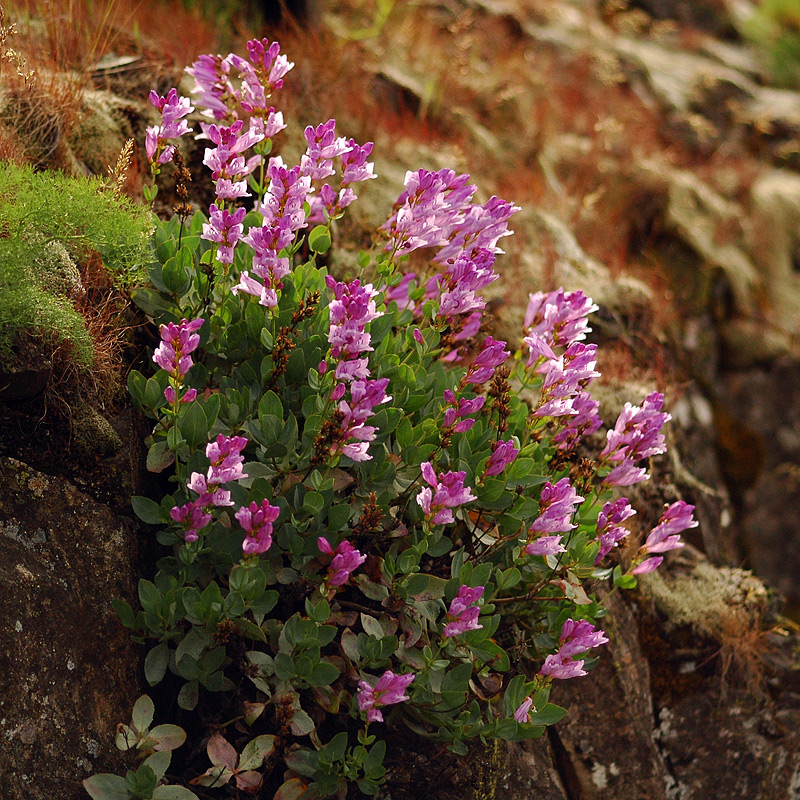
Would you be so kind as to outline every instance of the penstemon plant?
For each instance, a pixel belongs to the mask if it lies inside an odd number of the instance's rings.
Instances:
[[[516,207],[495,197],[480,205],[468,177],[449,170],[409,172],[389,220],[379,229],[375,247],[330,273],[325,265],[337,221],[356,198],[357,184],[374,178],[371,146],[338,135],[335,120],[304,130],[308,148],[297,166],[269,156],[284,119],[268,102],[292,66],[275,42],[249,41],[248,56],[202,56],[188,71],[194,77],[216,197],[208,212],[157,223],[149,286],[137,289],[133,298],[161,327],[152,378],[132,370],[128,387],[135,403],[154,421],[147,460],[149,469],[169,475],[175,489],[159,502],[135,496],[132,507],[168,550],[153,579],[139,582],[140,610],[114,600],[122,621],[149,650],[143,667],[151,687],[172,673],[179,707],[211,721],[206,747],[213,765],[190,781],[206,789],[235,785],[238,793],[274,790],[276,800],[376,794],[385,778],[386,727],[402,725],[463,755],[469,741],[536,739],[567,712],[549,699],[555,681],[587,675],[602,644],[600,587],[631,589],[694,526],[693,507],[681,501],[670,505],[640,548],[618,547],[630,535],[625,523],[635,512],[619,489],[648,479],[645,460],[665,451],[663,397],[653,392],[638,406],[627,403],[601,451],[593,453],[584,438],[602,426],[589,386],[596,377],[596,345],[584,343],[595,304],[580,292],[532,293],[517,347],[482,333],[483,289],[499,277],[492,267]],[[192,106],[172,90],[166,98],[150,95],[163,123],[147,131],[153,181],[173,156]],[[191,797],[162,772],[129,797]],[[112,776],[94,776],[84,784],[95,799]],[[409,255],[415,251],[422,269],[408,272]]]

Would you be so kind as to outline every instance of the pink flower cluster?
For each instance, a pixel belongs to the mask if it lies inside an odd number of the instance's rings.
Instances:
[[[589,622],[584,620],[576,621],[568,618],[563,624],[557,653],[547,656],[539,672],[543,676],[548,676],[555,679],[565,679],[583,676],[587,674],[583,668],[584,660],[574,660],[574,656],[601,645],[609,641],[602,630],[597,629]]]
[[[184,526],[184,539],[188,542],[197,541],[200,530],[211,522],[212,517],[209,511],[212,507],[224,507],[233,505],[229,491],[222,488],[222,484],[248,477],[243,471],[243,457],[241,453],[248,441],[245,437],[228,437],[220,435],[206,446],[206,454],[211,462],[206,475],[194,471],[186,486],[199,497],[181,506],[174,506],[170,512],[172,519]]]
[[[506,441],[499,440],[494,442],[493,447],[493,451],[488,460],[483,475],[484,478],[501,474],[509,464],[513,463],[519,454],[519,450],[515,445],[514,439]]]
[[[597,536],[600,546],[595,562],[597,566],[613,548],[617,547],[620,542],[629,535],[628,529],[622,527],[622,523],[637,513],[629,504],[627,498],[623,497],[613,502],[606,502],[603,507],[598,517],[596,528]]]
[[[294,65],[285,55],[280,54],[280,45],[276,42],[269,44],[267,39],[254,39],[247,42],[248,60],[233,53],[223,58],[218,55],[202,55],[186,71],[196,79],[193,92],[199,95],[197,103],[205,108],[204,114],[217,120],[234,120],[238,118],[238,104],[262,127],[269,124],[270,114],[275,110],[267,106],[267,100],[273,91],[282,88],[284,77]],[[239,73],[240,85],[237,89],[232,79],[232,69]]]
[[[485,397],[481,396],[469,399],[459,398],[450,390],[444,390],[445,410],[442,426],[444,432],[460,433],[468,431],[474,426],[476,419],[472,416],[482,409],[485,403]]]
[[[234,257],[234,249],[238,241],[242,238],[243,230],[243,221],[247,211],[243,206],[231,213],[225,208],[219,208],[213,203],[210,207],[210,218],[208,223],[204,223],[201,238],[218,244],[219,248],[216,257],[219,262],[225,264],[232,264]]]
[[[359,146],[354,140],[336,135],[334,118],[315,127],[309,125],[304,132],[307,143],[306,153],[301,157],[300,173],[315,182],[322,181],[335,175],[334,159],[340,159],[342,174],[339,189],[335,189],[327,182],[321,184],[318,193],[309,199],[309,220],[318,224],[334,218],[357,198],[351,185],[376,178],[373,163],[367,160],[373,149],[372,141]]]
[[[318,537],[318,549],[323,553],[332,557],[326,581],[327,585],[335,587],[343,585],[348,582],[351,574],[366,560],[366,556],[353,547],[346,539],[340,542],[335,551],[325,537]]]
[[[470,631],[479,629],[483,627],[478,621],[480,610],[477,604],[484,592],[485,587],[481,586],[473,587],[462,585],[451,602],[446,616],[447,620],[443,630],[443,637],[453,637]]]
[[[604,478],[604,483],[613,486],[626,486],[646,480],[650,477],[645,469],[637,466],[636,462],[664,452],[666,448],[664,436],[661,432],[662,427],[672,416],[662,411],[664,396],[656,391],[645,397],[641,407],[626,403],[616,422],[614,429],[607,432],[607,443],[600,455],[600,462],[614,465],[609,475]]]
[[[164,395],[169,403],[174,403],[179,396],[181,402],[188,403],[196,398],[198,392],[193,388],[180,395],[183,379],[194,364],[190,354],[196,350],[200,342],[200,337],[197,331],[202,327],[204,320],[199,318],[191,321],[184,319],[178,324],[170,323],[160,327],[161,342],[151,358],[158,366],[170,373],[170,385],[164,390]]]
[[[423,479],[428,483],[430,487],[423,487],[416,496],[416,500],[424,512],[426,520],[434,524],[446,524],[455,521],[452,509],[476,499],[472,493],[470,487],[465,487],[464,482],[466,475],[464,471],[440,473],[438,477],[430,462],[422,462],[421,467]]]
[[[470,384],[481,385],[492,378],[497,367],[503,364],[511,355],[510,351],[506,350],[506,342],[487,336],[484,340],[479,352],[470,364],[466,374],[462,381],[462,385]]]
[[[662,553],[685,546],[679,535],[684,531],[698,526],[698,522],[693,517],[694,506],[681,501],[677,501],[669,506],[662,515],[657,525],[650,533],[635,560],[636,564],[630,574],[645,574],[653,571],[663,562],[663,556],[653,556],[641,559],[654,553]]]
[[[529,555],[544,556],[565,552],[561,535],[551,535],[569,531],[577,527],[572,521],[573,507],[583,502],[584,498],[579,496],[565,476],[555,484],[545,483],[540,496],[540,515],[529,525],[529,533],[545,534],[528,544],[523,551]]]
[[[381,722],[385,719],[379,708],[409,700],[406,690],[414,679],[414,675],[410,673],[399,675],[388,669],[378,680],[374,687],[365,680],[359,681],[357,695],[359,710],[367,713],[367,722]]]
[[[366,326],[384,313],[377,311],[374,299],[377,293],[370,284],[362,286],[359,278],[344,284],[327,275],[326,282],[334,297],[329,306],[330,321],[328,338],[331,348],[331,356],[338,361],[333,375],[339,383],[334,386],[331,398],[338,403],[337,410],[342,413],[341,442],[333,446],[331,453],[340,452],[356,461],[369,460],[368,446],[375,437],[376,427],[364,424],[375,413],[373,408],[393,399],[385,393],[389,382],[387,378],[375,380],[369,378],[370,373],[366,353],[372,351],[371,338]]]
[[[246,160],[243,154],[264,138],[262,134],[252,129],[242,133],[244,121],[238,120],[228,127],[219,127],[214,124],[202,123],[204,133],[216,147],[205,149],[203,163],[210,169],[215,185],[215,193],[219,200],[236,200],[250,195],[247,189],[247,178],[261,162],[261,155],[255,155]]]
[[[249,504],[238,509],[235,515],[246,535],[242,545],[243,552],[247,555],[259,554],[267,551],[271,547],[272,541],[273,524],[280,514],[280,508],[271,505],[266,499],[259,504],[254,501]]]
[[[177,139],[190,131],[188,124],[184,118],[194,110],[188,98],[179,97],[175,88],[171,88],[165,97],[158,95],[155,91],[151,91],[149,97],[150,102],[162,115],[161,125],[148,127],[146,131],[145,150],[147,157],[151,164],[165,164],[172,160],[175,150],[175,146],[167,143],[172,139]]]

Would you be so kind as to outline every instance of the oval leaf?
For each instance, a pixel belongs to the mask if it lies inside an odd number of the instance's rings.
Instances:
[[[292,778],[282,784],[274,795],[273,800],[297,800],[307,793],[308,787],[298,778]]]

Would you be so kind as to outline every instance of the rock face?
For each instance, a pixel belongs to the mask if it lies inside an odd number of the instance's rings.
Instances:
[[[0,672],[3,676],[0,698],[0,770],[3,796],[9,800],[71,800],[86,797],[78,781],[95,772],[116,770],[122,765],[113,744],[115,728],[140,692],[139,654],[109,605],[111,597],[131,597],[137,550],[134,526],[82,492],[67,480],[38,473],[13,458],[0,459],[0,557],[4,566],[0,578],[3,612],[0,616]]]

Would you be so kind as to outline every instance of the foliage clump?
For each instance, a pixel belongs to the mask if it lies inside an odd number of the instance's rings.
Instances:
[[[690,504],[674,502],[642,542],[626,522],[637,512],[618,491],[648,479],[647,459],[665,452],[663,395],[653,391],[638,405],[627,403],[600,450],[590,438],[603,425],[589,386],[599,375],[589,317],[598,307],[580,291],[533,292],[517,342],[510,344],[487,334],[482,290],[500,277],[492,268],[516,206],[497,197],[475,203],[476,186],[451,170],[407,172],[403,191],[370,250],[348,258],[335,249],[336,226],[364,181],[375,179],[371,142],[361,145],[337,132],[335,119],[304,130],[308,148],[295,167],[272,154],[273,140],[287,125],[267,100],[293,66],[267,39],[247,42],[248,57],[202,55],[190,70],[206,117],[204,163],[212,170],[216,197],[207,215],[186,206],[154,231],[155,260],[132,299],[161,326],[152,378],[132,369],[128,386],[135,403],[154,421],[146,465],[171,477],[171,492],[159,500],[132,497],[133,509],[169,549],[152,579],[139,582],[139,609],[115,600],[120,619],[149,650],[143,666],[147,683],[173,693],[180,714],[192,712],[209,726],[182,764],[155,752],[124,777],[101,773],[83,782],[94,800],[184,800],[210,791],[312,800],[378,793],[386,778],[387,728],[396,723],[463,756],[470,741],[536,739],[568,712],[549,700],[558,682],[587,676],[608,638],[600,628],[604,592],[632,588],[683,543],[679,534],[696,526]],[[190,128],[191,102],[172,89],[164,96],[150,93],[162,123],[148,129],[145,148],[154,182],[145,196],[156,199],[156,179]],[[150,712],[118,746],[127,750],[154,737]]]
[[[148,238],[151,227],[149,215],[129,199],[116,196],[100,178],[73,178],[56,172],[38,173],[31,168],[7,162],[0,164],[0,363],[9,365],[17,338],[24,333],[55,346],[67,345],[72,361],[88,370],[94,363],[94,340],[79,309],[93,281],[106,282],[109,287],[124,289],[141,280],[150,255]],[[92,269],[91,278],[86,278],[88,265],[96,266],[99,258],[102,270]]]
[[[800,88],[800,0],[762,0],[744,25],[744,33],[763,51],[770,76],[776,85],[785,88]]]

